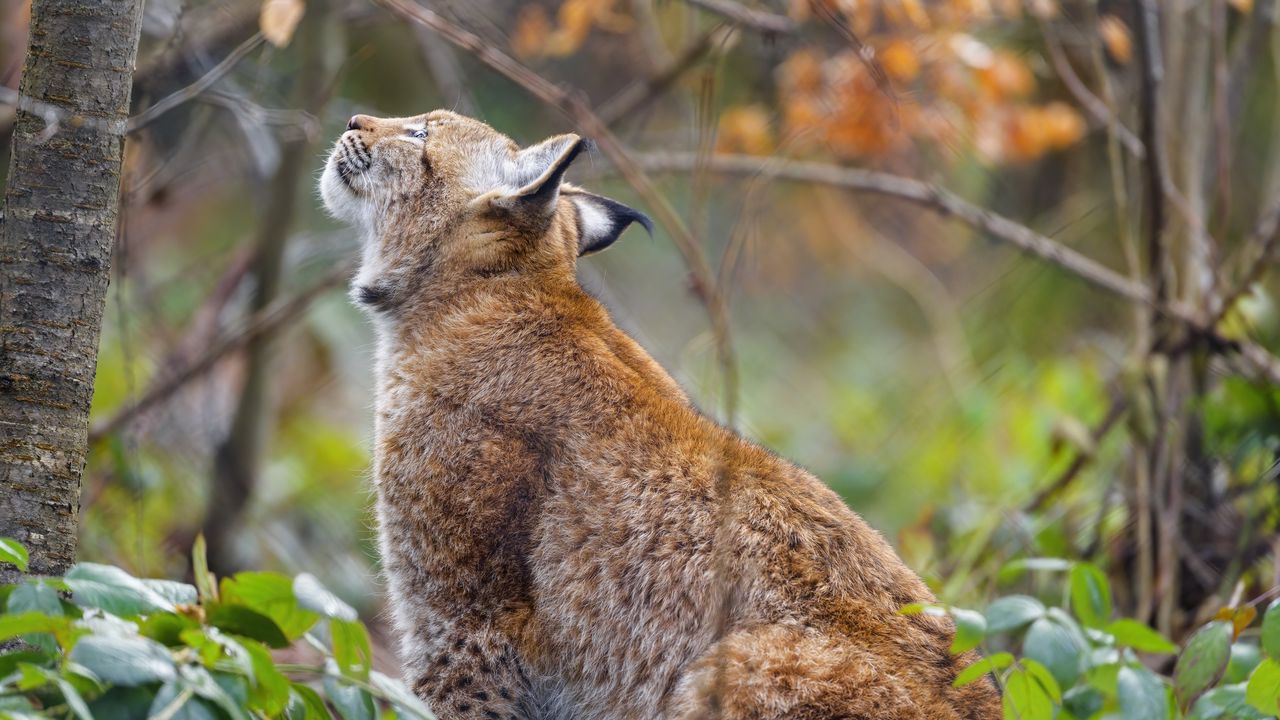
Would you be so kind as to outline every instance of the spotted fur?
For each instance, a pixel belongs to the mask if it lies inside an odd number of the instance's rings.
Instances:
[[[583,143],[567,134],[525,149],[481,122],[439,110],[416,118],[356,117],[336,145],[320,184],[326,206],[364,233],[363,259],[352,293],[378,324],[375,476],[381,545],[407,676],[440,718],[678,718],[930,720],[998,718],[999,700],[989,681],[952,689],[951,680],[977,656],[948,654],[954,630],[947,619],[896,614],[901,605],[934,598],[884,541],[817,478],[701,416],[676,384],[574,280],[578,255],[605,247],[642,214],[561,181]],[[723,472],[731,492],[723,505],[716,489]],[[732,520],[720,531],[720,506],[730,508]]]

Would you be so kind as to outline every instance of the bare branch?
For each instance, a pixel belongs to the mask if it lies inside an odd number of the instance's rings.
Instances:
[[[1145,158],[1146,178],[1146,197],[1148,228],[1148,274],[1152,283],[1156,300],[1163,301],[1168,298],[1169,290],[1164,249],[1165,209],[1165,190],[1172,185],[1167,176],[1167,167],[1162,144],[1162,122],[1159,105],[1160,89],[1164,76],[1163,60],[1160,46],[1159,13],[1155,0],[1134,0],[1138,12],[1137,33],[1140,51],[1141,85],[1140,101],[1142,118],[1141,129],[1142,141],[1147,151]]]
[[[686,72],[704,58],[713,47],[725,39],[725,27],[720,25],[704,33],[682,50],[669,64],[647,79],[631,84],[597,108],[597,114],[606,125],[611,126],[631,116],[663,94]]]
[[[1040,18],[1040,24],[1051,63],[1059,77],[1084,110],[1099,124],[1111,130],[1129,153],[1138,159],[1145,155],[1145,149],[1142,142],[1133,132],[1123,125],[1110,107],[1090,90],[1076,72],[1065,53],[1060,40],[1046,19]]]
[[[320,295],[346,280],[354,270],[357,261],[351,260],[335,268],[313,284],[296,295],[276,302],[250,317],[240,329],[214,342],[199,358],[154,384],[136,400],[107,419],[96,424],[90,429],[89,442],[91,446],[135,419],[143,413],[161,403],[187,385],[212,370],[219,360],[244,347],[252,340],[279,329],[307,310]]]
[[[1051,239],[1009,219],[962,199],[949,191],[924,182],[887,173],[820,163],[761,158],[752,156],[718,154],[702,158],[692,153],[649,153],[635,156],[645,168],[654,171],[689,171],[697,167],[718,173],[750,176],[758,175],[803,182],[811,182],[894,197],[927,207],[943,215],[954,217],[1026,252],[1048,261],[1097,286],[1128,299],[1145,303],[1151,303],[1151,293],[1142,285]]]
[[[163,98],[140,113],[130,118],[127,126],[128,132],[134,132],[144,127],[169,111],[191,100],[205,91],[234,68],[241,60],[260,45],[265,39],[260,32],[253,35],[242,43],[225,58],[204,75],[189,85]]]
[[[688,4],[718,15],[737,25],[772,34],[788,34],[796,31],[796,24],[788,17],[746,7],[732,0],[685,0]]]
[[[651,172],[689,172],[695,169],[729,175],[763,176],[800,182],[810,182],[897,198],[956,219],[1077,276],[1095,286],[1132,301],[1148,305],[1159,316],[1174,320],[1195,337],[1204,340],[1219,353],[1237,352],[1244,374],[1280,385],[1280,361],[1266,349],[1251,340],[1237,340],[1221,336],[1214,323],[1205,321],[1198,312],[1177,301],[1159,302],[1145,286],[1017,222],[969,202],[942,188],[924,182],[887,173],[818,163],[739,155],[713,155],[705,157],[692,153],[637,153],[634,160]]]
[[[1090,438],[1095,448],[1093,452],[1079,451],[1064,471],[1048,485],[1039,491],[1033,499],[1023,507],[1022,512],[1029,514],[1040,510],[1051,500],[1068,487],[1096,455],[1096,449],[1128,409],[1128,401],[1113,383],[1111,403],[1101,421],[1090,431]]]

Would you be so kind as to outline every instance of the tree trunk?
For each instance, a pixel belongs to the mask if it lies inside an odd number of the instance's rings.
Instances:
[[[61,574],[75,561],[80,483],[86,456],[88,416],[93,391],[98,345],[116,229],[124,133],[141,25],[142,0],[33,0],[28,54],[23,71],[0,241],[0,535],[18,539],[30,549],[32,574]],[[17,573],[0,566],[0,582],[11,582]]]

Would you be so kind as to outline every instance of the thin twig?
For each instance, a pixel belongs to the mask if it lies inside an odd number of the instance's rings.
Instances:
[[[134,132],[144,127],[169,111],[197,97],[229,72],[245,57],[265,40],[259,31],[243,42],[225,58],[193,83],[163,98],[140,113],[130,118],[127,125],[128,132]]]
[[[719,154],[703,157],[687,152],[655,152],[635,155],[634,159],[651,172],[689,172],[697,169],[729,175],[752,176],[760,175],[792,181],[818,183],[860,192],[878,194],[911,202],[941,215],[954,218],[1054,265],[1100,288],[1129,300],[1147,305],[1159,316],[1171,319],[1184,326],[1195,336],[1203,339],[1219,353],[1234,351],[1244,363],[1243,373],[1280,385],[1280,360],[1255,342],[1245,339],[1232,339],[1221,335],[1214,324],[1205,321],[1196,311],[1177,301],[1158,302],[1146,287],[1024,225],[960,198],[946,189],[924,182],[887,173],[814,162],[786,161],[742,155]]]
[[[1097,286],[1131,300],[1147,303],[1151,302],[1151,294],[1144,286],[1049,238],[1007,218],[965,200],[945,189],[925,182],[887,173],[814,162],[767,160],[755,156],[718,154],[703,158],[691,153],[655,152],[635,155],[637,160],[650,171],[688,171],[700,167],[716,173],[752,176],[757,175],[795,181],[819,183],[846,189],[895,197],[927,207],[943,215],[954,217],[1015,246],[1024,251],[1048,261]]]
[[[1144,161],[1146,172],[1146,206],[1148,225],[1148,273],[1156,301],[1168,300],[1169,292],[1163,238],[1166,221],[1165,214],[1165,190],[1171,183],[1167,179],[1167,168],[1162,145],[1163,122],[1160,115],[1159,96],[1164,74],[1159,31],[1159,11],[1154,0],[1134,0],[1138,13],[1137,30],[1140,52],[1141,82],[1140,102],[1141,110],[1141,139],[1147,151]]]
[[[719,25],[704,33],[687,46],[666,66],[648,78],[629,85],[598,107],[597,114],[606,125],[611,126],[626,118],[630,117],[666,92],[681,76],[705,57],[711,49],[722,42],[725,29],[723,25]]]
[[[1040,490],[1032,500],[1025,505],[1022,512],[1028,514],[1038,511],[1073,482],[1080,473],[1096,455],[1097,448],[1128,409],[1128,400],[1118,389],[1113,389],[1111,402],[1103,418],[1090,433],[1090,439],[1093,444],[1093,450],[1078,452],[1070,464],[1056,479]]]
[[[212,343],[199,358],[150,387],[143,395],[107,419],[95,424],[89,434],[89,443],[93,445],[150,409],[161,403],[192,381],[206,374],[224,357],[242,348],[253,339],[277,330],[307,310],[320,295],[346,280],[354,270],[357,261],[352,260],[338,266],[311,285],[294,296],[280,300],[249,318],[241,328]]]
[[[1111,130],[1129,153],[1138,159],[1145,155],[1145,149],[1141,140],[1130,130],[1122,124],[1117,116],[1107,104],[1090,90],[1076,72],[1065,53],[1060,40],[1047,19],[1040,18],[1040,25],[1050,60],[1056,72],[1068,90],[1089,115],[1100,125]]]
[[[1242,246],[1242,252],[1251,247],[1258,247],[1257,256],[1249,266],[1240,282],[1224,299],[1218,313],[1217,321],[1221,321],[1266,273],[1273,268],[1277,253],[1280,248],[1280,198],[1276,198],[1264,213],[1262,217],[1252,230]]]
[[[688,4],[718,15],[735,24],[769,34],[789,34],[796,30],[796,23],[786,16],[746,7],[731,0],[685,0]]]

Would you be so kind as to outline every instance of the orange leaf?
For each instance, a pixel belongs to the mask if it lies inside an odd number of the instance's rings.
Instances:
[[[305,0],[265,0],[261,8],[259,23],[262,34],[270,43],[277,47],[282,47],[288,44],[305,11]]]
[[[543,7],[532,4],[523,6],[517,18],[514,31],[511,38],[511,46],[513,53],[522,58],[528,58],[545,54],[545,50],[551,31],[551,24]]]
[[[1017,55],[1003,51],[996,51],[987,66],[978,68],[977,75],[980,86],[996,99],[1023,97],[1029,94],[1034,88],[1034,78],[1030,69]]]
[[[1257,615],[1257,609],[1251,606],[1246,606],[1237,608],[1223,607],[1215,614],[1215,619],[1230,622],[1232,623],[1233,631],[1233,640],[1238,639],[1241,633],[1250,625]]]
[[[753,105],[727,109],[720,117],[717,139],[717,149],[722,152],[739,152],[757,155],[766,155],[773,149],[773,140],[768,113],[760,105]]]
[[[1111,58],[1121,64],[1126,64],[1132,59],[1132,38],[1128,28],[1120,19],[1113,15],[1108,14],[1101,17],[1099,21],[1099,30],[1104,44]]]
[[[920,63],[910,43],[904,40],[894,40],[885,46],[879,54],[881,64],[889,75],[900,82],[910,82],[918,76],[920,71]]]

